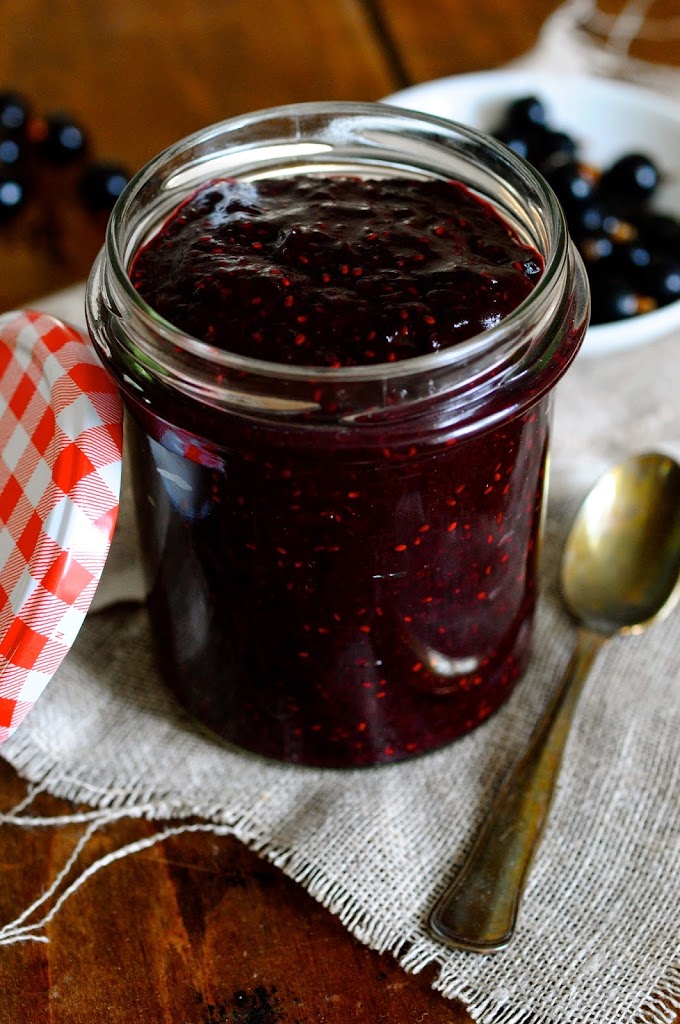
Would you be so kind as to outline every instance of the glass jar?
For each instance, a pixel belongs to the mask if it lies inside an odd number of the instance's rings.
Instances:
[[[121,196],[111,218],[105,246],[93,269],[87,293],[87,316],[95,346],[118,382],[128,411],[129,439],[154,636],[165,679],[189,713],[227,741],[269,757],[327,767],[391,762],[441,746],[477,726],[506,699],[527,663],[536,596],[538,547],[545,491],[553,388],[577,352],[587,323],[587,282],[553,193],[528,165],[483,133],[428,116],[376,104],[307,104],[262,111],[211,127],[170,147],[142,170]],[[231,354],[183,334],[153,312],[131,285],[128,271],[136,251],[199,185],[217,178],[300,174],[456,178],[484,199],[545,259],[545,272],[528,298],[498,325],[455,347],[400,362],[338,369],[281,365]]]

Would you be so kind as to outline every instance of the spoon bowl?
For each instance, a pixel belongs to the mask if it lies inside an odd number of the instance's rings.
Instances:
[[[561,586],[564,601],[573,616],[589,628],[608,635],[618,632],[637,634],[653,619],[668,614],[680,596],[680,468],[672,458],[654,453],[633,456],[607,472],[596,484],[581,507],[566,542],[562,563]]]
[[[530,865],[547,820],[566,742],[582,688],[594,659],[605,642],[617,633],[637,634],[655,620],[667,615],[680,596],[680,465],[664,454],[646,453],[632,456],[603,475],[584,501],[566,541],[561,570],[561,592],[567,608],[579,624],[576,648],[560,685],[535,730],[526,749],[501,786],[467,859],[433,910],[429,922],[434,935],[453,947],[488,953],[505,947],[511,941]]]

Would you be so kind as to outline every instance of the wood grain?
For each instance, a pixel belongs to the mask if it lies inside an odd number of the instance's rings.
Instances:
[[[126,160],[135,168],[178,138],[212,122],[240,113],[279,103],[318,99],[375,99],[391,89],[392,79],[381,51],[374,46],[363,5],[357,0],[318,3],[313,0],[250,0],[243,2],[164,0],[164,4],[131,0],[110,0],[105,5],[83,0],[5,0],[0,48],[0,64],[5,82],[30,94],[41,109],[68,109],[96,132],[98,147],[104,155]]]
[[[410,0],[374,0],[382,22],[395,47],[402,56],[405,73],[413,82],[449,75],[488,69],[502,65],[528,51],[535,43],[542,24],[557,6],[554,0],[536,0],[532,3],[501,3],[495,0],[428,0],[425,17],[422,6]]]
[[[378,955],[353,940],[340,923],[294,883],[235,840],[186,834],[102,870],[70,898],[47,929],[49,944],[0,947],[0,982],[3,1024],[161,1024],[308,1024],[364,1024],[382,1021],[397,1024],[426,1019],[429,1024],[468,1024],[464,1010],[432,992],[428,973],[413,978],[400,970],[391,957]],[[1,834],[0,920],[6,921],[40,894],[66,860],[83,826],[28,832],[5,826]],[[127,842],[152,834],[156,826],[145,822],[125,822],[94,838],[83,860],[84,865]],[[9,804],[23,795],[23,782],[0,760],[3,801]],[[36,813],[56,814],[73,810],[67,803],[43,795],[36,803]]]

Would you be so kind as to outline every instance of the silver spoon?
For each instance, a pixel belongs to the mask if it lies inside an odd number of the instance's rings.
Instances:
[[[576,648],[560,686],[534,732],[525,751],[500,788],[471,851],[457,876],[432,911],[429,924],[434,935],[453,947],[486,953],[506,947],[513,936],[519,905],[534,852],[538,846],[549,811],[571,722],[585,679],[601,646],[616,633],[637,634],[653,621],[667,614],[680,595],[680,465],[665,455],[650,453],[633,456],[604,474],[584,501],[567,539],[561,568],[561,589],[566,606],[579,623]]]

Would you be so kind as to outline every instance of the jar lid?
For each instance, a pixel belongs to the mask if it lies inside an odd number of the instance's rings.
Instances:
[[[117,387],[101,365],[89,341],[72,327],[38,311],[24,310],[0,315],[0,743],[14,732],[42,692],[74,642],[98,584],[110,544],[118,512],[122,448],[122,409]]]

